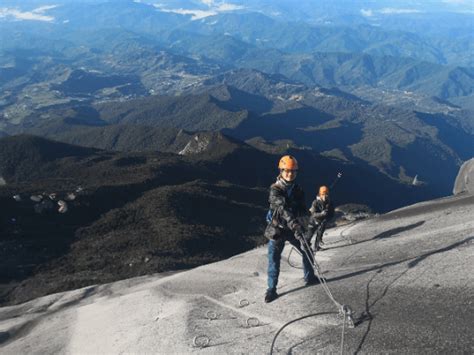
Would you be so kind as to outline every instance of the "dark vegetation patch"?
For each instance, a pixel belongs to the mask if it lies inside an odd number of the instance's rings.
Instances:
[[[255,190],[253,204],[230,199],[219,194],[235,190],[234,195],[247,188],[230,185],[215,192],[213,185],[202,181],[196,181],[177,186],[163,186],[145,192],[139,197],[96,217],[90,225],[79,226],[71,235],[55,232],[56,238],[63,241],[62,250],[50,250],[56,256],[35,268],[30,277],[24,280],[18,279],[19,285],[4,297],[3,302],[19,302],[48,293],[81,287],[96,283],[103,283],[146,274],[192,267],[222,259],[250,249],[264,242],[261,232],[263,218],[256,218],[264,214],[264,206],[256,204],[264,200],[265,190]],[[40,255],[51,248],[52,236],[48,239],[43,235],[47,250],[39,253]],[[71,211],[71,215],[80,211]]]
[[[34,177],[27,173],[34,167],[20,165],[8,175],[9,184],[0,188],[0,255],[1,304],[22,302],[49,293],[146,274],[192,267],[229,257],[263,243],[262,231],[266,204],[266,188],[255,189],[222,181],[218,173],[210,170],[210,162],[193,163],[192,159],[161,153],[130,155],[92,150],[85,156],[83,148],[78,148],[79,156],[70,156],[73,152],[50,157],[46,153],[66,145],[40,138],[27,136],[14,138],[1,142],[9,153],[12,145],[20,152],[25,149],[39,152],[31,162],[34,166],[45,161],[51,164],[41,167]],[[66,198],[71,192],[76,192],[76,198],[68,203],[68,213],[59,214],[57,202],[50,200],[48,195],[54,192],[57,200]],[[43,194],[43,200],[48,202],[48,208],[37,209],[44,202],[34,202],[29,197]],[[21,201],[13,200],[14,195],[20,195]]]
[[[146,162],[146,158],[144,157],[137,157],[131,156],[129,157],[125,157],[117,159],[114,162],[115,165],[120,167],[125,166],[129,166],[145,164]]]
[[[121,93],[125,95],[130,94],[135,94],[139,93],[144,94],[146,91],[137,76],[125,75],[107,75],[99,74],[78,69],[79,70],[73,70],[65,81],[60,84],[54,85],[52,87],[53,89],[61,91],[69,95],[88,95],[102,89],[109,88],[115,88]]]
[[[468,133],[459,127],[459,123],[453,122],[453,118],[442,114],[427,114],[418,112],[417,116],[426,123],[437,128],[438,132],[438,138],[447,146],[453,149],[462,160],[467,160],[473,157],[474,145],[474,139],[473,135]]]
[[[95,106],[100,113],[102,119],[112,124],[136,124],[152,126],[171,126],[176,128],[196,131],[199,130],[216,130],[226,127],[234,127],[246,117],[246,112],[239,105],[235,104],[229,99],[222,101],[217,99],[208,92],[200,94],[185,95],[177,97],[169,96],[155,96],[139,99],[133,101],[108,103]],[[222,90],[226,91],[225,86]]]

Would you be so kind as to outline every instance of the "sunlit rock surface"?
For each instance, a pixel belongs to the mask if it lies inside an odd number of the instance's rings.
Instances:
[[[453,194],[458,194],[463,192],[474,193],[474,158],[467,161],[462,165],[458,174],[456,178],[455,183],[453,190]]]
[[[276,339],[274,353],[339,353],[341,344],[342,318],[337,315],[338,310],[320,285],[304,287],[301,269],[289,266],[288,257],[294,266],[300,266],[299,256],[287,246],[284,253],[278,291],[281,297],[266,305],[263,298],[266,286],[266,248],[258,248],[223,261],[169,276],[159,274],[102,285],[93,285],[78,290],[46,296],[23,304],[0,308],[0,350],[1,354],[52,353],[199,353],[214,354],[269,353],[272,341],[279,328],[291,320],[313,313],[325,313],[296,322],[286,328]],[[356,328],[344,330],[344,353],[472,353],[474,266],[474,220],[474,195],[463,195],[421,203],[366,220],[329,230],[324,239],[326,250],[317,253],[316,257],[330,289],[337,302],[352,306]],[[201,349],[194,344],[208,344]]]

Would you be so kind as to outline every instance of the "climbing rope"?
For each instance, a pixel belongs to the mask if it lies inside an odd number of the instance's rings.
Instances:
[[[283,330],[284,329],[291,324],[304,319],[316,316],[334,314],[338,314],[338,312],[317,312],[319,313],[315,313],[303,316],[292,320],[286,323],[281,327],[280,328],[275,335],[272,342],[270,351],[270,355],[273,355],[273,351],[276,340],[279,335]]]
[[[291,256],[291,254],[294,250],[295,251],[301,256],[303,255],[294,247],[293,246],[289,253],[287,260],[288,264],[292,267],[298,269],[302,269],[304,268],[297,265],[293,264],[292,264],[290,260]]]
[[[344,347],[344,339],[345,331],[346,317],[347,316],[343,315],[343,321],[342,330],[341,339],[340,354],[343,355]]]
[[[316,316],[333,314],[337,314],[343,317],[340,351],[341,355],[342,355],[344,350],[344,345],[346,324],[348,324],[349,328],[354,328],[354,322],[352,316],[352,311],[349,306],[340,304],[335,298],[331,292],[326,280],[322,275],[320,268],[314,257],[309,244],[307,240],[303,238],[302,253],[297,248],[292,248],[288,256],[288,264],[293,267],[297,268],[301,268],[290,263],[290,257],[293,250],[294,250],[301,256],[305,255],[314,269],[315,274],[328,297],[334,304],[338,311],[336,312],[320,312],[306,315],[292,320],[281,326],[273,338],[270,351],[270,355],[272,355],[276,340],[282,331],[291,324],[304,319]],[[203,348],[209,346],[210,338],[204,335],[198,335],[193,340],[193,346]],[[256,317],[251,317],[246,320],[246,325],[248,328],[260,326],[260,322]],[[206,314],[206,318],[210,320],[214,320],[218,318],[218,313],[209,310]],[[246,299],[241,299],[239,305],[241,308],[249,305],[251,303]],[[231,286],[233,292],[237,292],[235,286]]]
[[[318,265],[312,252],[310,254],[311,249],[307,240],[303,239],[302,251],[312,266],[315,272],[315,274],[328,297],[334,304],[338,310],[338,312],[321,312],[303,316],[286,323],[277,331],[272,342],[270,353],[272,355],[275,342],[278,336],[284,328],[291,324],[300,320],[315,316],[329,314],[337,314],[343,317],[340,351],[341,355],[343,354],[344,348],[344,339],[346,323],[348,323],[350,328],[354,328],[355,327],[352,315],[352,311],[349,306],[340,304],[335,298],[331,292],[325,278],[321,274],[319,265]],[[291,253],[294,249],[298,254],[303,255],[299,250],[293,247],[288,256],[288,265],[299,268],[291,264],[290,259]]]
[[[323,288],[327,295],[335,305],[341,314],[346,316],[346,311],[349,307],[345,305],[340,304],[334,297],[331,292],[328,286],[325,278],[320,274],[320,270],[319,266],[314,258],[314,255],[310,255],[309,250],[311,250],[309,244],[306,239],[303,238],[303,246],[302,250],[309,261],[313,267],[316,276],[320,282]]]

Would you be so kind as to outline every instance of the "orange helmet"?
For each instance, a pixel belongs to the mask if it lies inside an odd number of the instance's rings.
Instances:
[[[294,170],[298,170],[298,163],[296,159],[293,156],[287,155],[281,158],[279,162],[278,167],[281,171],[283,169]]]
[[[319,195],[329,195],[329,188],[326,186],[321,186],[319,189]]]

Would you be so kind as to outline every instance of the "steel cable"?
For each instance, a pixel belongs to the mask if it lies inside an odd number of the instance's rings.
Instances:
[[[336,312],[317,312],[319,313],[315,313],[303,316],[290,321],[286,323],[281,327],[280,328],[275,335],[272,342],[270,351],[270,355],[273,355],[273,351],[276,340],[278,336],[283,330],[285,328],[291,324],[304,319],[315,316],[333,314],[339,314]]]
[[[337,314],[342,315],[343,319],[340,351],[342,355],[344,350],[344,340],[346,320],[350,320],[353,328],[354,324],[352,318],[352,312],[350,308],[346,305],[342,305],[335,299],[330,290],[325,278],[321,274],[319,266],[314,258],[314,254],[309,252],[311,249],[309,244],[307,240],[303,238],[302,241],[302,251],[313,267],[316,276],[320,282],[324,290],[329,298],[336,306],[339,312],[321,312],[307,315],[297,318],[286,323],[278,330],[274,337],[271,345],[270,354],[271,355],[273,354],[274,345],[279,334],[289,325],[300,320],[308,318],[314,316],[328,314]],[[295,249],[302,257],[303,255],[299,250],[293,247],[290,253],[288,257],[288,261],[289,265],[294,267],[289,261],[292,250]]]

